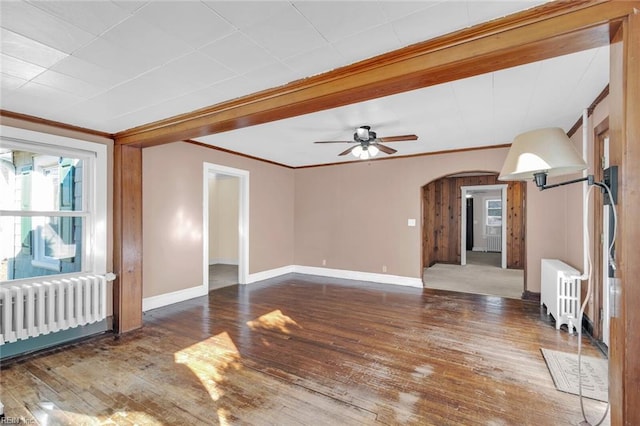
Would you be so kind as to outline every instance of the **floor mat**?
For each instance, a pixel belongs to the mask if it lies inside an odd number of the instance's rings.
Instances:
[[[558,390],[578,395],[579,394],[578,385],[579,384],[578,375],[577,354],[562,352],[541,348],[541,350],[555,385]],[[605,402],[608,401],[608,360],[583,355],[581,358],[582,392],[583,396],[589,398]]]

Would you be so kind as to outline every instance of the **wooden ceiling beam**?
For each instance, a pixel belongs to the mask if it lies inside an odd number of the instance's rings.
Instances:
[[[191,112],[114,134],[116,144],[144,147],[190,139],[315,112],[421,88],[605,45],[610,42],[610,36],[624,17],[640,6],[638,1],[576,1],[572,2],[554,2],[497,20],[398,50],[312,77]]]

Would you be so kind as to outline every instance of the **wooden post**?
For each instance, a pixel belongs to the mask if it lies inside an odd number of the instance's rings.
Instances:
[[[618,224],[616,251],[616,277],[620,281],[621,299],[615,317],[611,319],[609,384],[611,407],[611,425],[640,425],[640,310],[637,305],[640,300],[640,286],[638,282],[640,267],[638,244],[640,240],[640,38],[640,14],[630,14],[624,19],[620,28],[614,36],[611,43],[610,102],[610,164],[619,166],[619,198],[617,206]]]
[[[127,332],[142,327],[142,148],[115,144],[114,150],[114,266],[117,276],[114,286],[113,308],[114,322],[114,331],[119,334]]]

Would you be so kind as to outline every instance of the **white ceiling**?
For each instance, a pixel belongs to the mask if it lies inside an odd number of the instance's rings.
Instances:
[[[114,133],[323,72],[543,3],[539,1],[477,1],[97,1],[0,1],[2,109],[96,130]],[[608,51],[605,47],[367,102],[197,139],[198,141],[292,166],[299,166],[356,160],[352,156],[337,157],[348,145],[315,145],[312,141],[329,139],[350,140],[355,127],[368,124],[382,136],[416,133],[420,140],[391,144],[401,155],[509,143],[517,133],[539,127],[558,126],[567,130],[608,83]]]

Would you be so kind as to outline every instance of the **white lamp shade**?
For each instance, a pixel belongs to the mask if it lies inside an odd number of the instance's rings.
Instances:
[[[370,155],[368,149],[363,149],[359,157],[361,160],[365,160],[370,158]]]
[[[368,150],[370,157],[374,157],[379,153],[379,149],[375,146],[373,145],[369,145]]]
[[[556,176],[576,172],[587,168],[586,164],[576,149],[573,143],[561,128],[546,128],[523,133],[514,139],[498,179],[503,181],[508,180],[533,180],[534,173],[546,172],[548,176]]]

